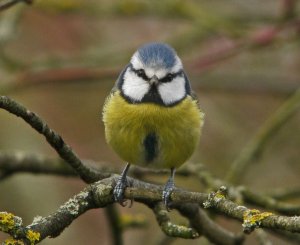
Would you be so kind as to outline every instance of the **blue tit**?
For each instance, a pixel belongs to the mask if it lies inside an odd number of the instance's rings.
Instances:
[[[198,102],[191,89],[190,83],[183,69],[182,63],[175,50],[168,45],[160,43],[149,43],[139,48],[133,55],[129,63],[121,73],[114,87],[105,102],[103,110],[103,119],[105,130],[106,141],[113,149],[127,164],[120,177],[113,191],[114,199],[122,205],[124,201],[124,192],[127,185],[126,175],[131,164],[137,165],[148,168],[166,168],[171,170],[171,174],[163,190],[163,201],[167,208],[171,199],[171,194],[175,187],[174,182],[175,169],[182,165],[194,152],[200,137],[204,116],[199,107]]]

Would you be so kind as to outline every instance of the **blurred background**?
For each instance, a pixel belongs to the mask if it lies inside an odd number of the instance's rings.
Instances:
[[[206,117],[200,145],[190,161],[196,163],[203,163],[214,176],[224,179],[232,163],[264,123],[300,85],[300,3],[295,0],[254,0],[250,1],[228,0],[201,1],[183,0],[148,1],[144,0],[101,1],[69,0],[36,0],[30,5],[20,3],[0,13],[0,94],[10,96],[43,118],[51,128],[58,132],[82,159],[91,159],[121,170],[125,165],[105,142],[101,112],[104,101],[123,67],[127,64],[134,51],[142,44],[153,41],[166,42],[174,47],[181,58]],[[299,186],[300,164],[300,114],[298,111],[269,140],[261,157],[253,162],[243,174],[241,183],[257,192],[268,191],[278,188],[293,188]],[[78,179],[41,175],[17,174],[0,182],[0,211],[8,211],[24,218],[26,225],[37,215],[45,216],[53,212],[62,204],[87,185]],[[46,143],[45,139],[20,119],[0,109],[0,152],[19,151],[57,157],[56,152]],[[80,217],[55,240],[47,239],[41,244],[111,244],[111,236],[104,210],[97,209],[88,212]],[[125,244],[163,244],[165,235],[160,230],[151,211],[136,202],[131,209],[118,207],[122,214],[138,216],[147,221],[147,227],[125,230],[124,235]],[[177,186],[196,191],[203,191],[204,187],[193,178],[176,177]],[[242,229],[240,223],[220,218],[219,223],[237,233]],[[203,238],[191,241],[177,239],[171,244],[210,244]],[[146,180],[161,183],[166,182],[166,177],[150,177]],[[187,222],[174,212],[171,219],[178,223]],[[291,244],[275,237],[270,238],[276,244]],[[246,244],[259,244],[251,234]],[[8,237],[0,232],[0,241]]]

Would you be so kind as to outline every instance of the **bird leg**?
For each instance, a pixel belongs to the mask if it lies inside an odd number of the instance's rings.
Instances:
[[[174,183],[175,169],[176,168],[171,168],[171,174],[163,190],[163,192],[162,199],[168,211],[169,211],[169,203],[171,200],[171,195],[175,187]]]
[[[127,163],[120,176],[114,188],[113,192],[113,196],[115,201],[120,203],[120,205],[125,206],[126,206],[126,203],[124,198],[124,194],[125,190],[128,185],[126,176],[129,169],[130,165],[131,164]]]

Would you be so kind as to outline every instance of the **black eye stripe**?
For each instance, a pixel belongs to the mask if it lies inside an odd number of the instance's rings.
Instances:
[[[148,81],[149,79],[145,73],[146,72],[142,69],[134,69],[132,66],[131,69],[138,77],[144,78],[143,79]]]
[[[166,76],[158,80],[162,83],[165,83],[170,82],[175,78],[178,76],[182,76],[183,75],[183,71],[181,70],[175,73],[170,73],[166,74]],[[145,69],[136,69],[132,67],[134,66],[130,66],[131,70],[139,77],[143,78],[144,80],[149,81],[150,79],[146,74],[144,70]]]
[[[169,73],[164,77],[159,80],[160,82],[165,83],[170,82],[175,78],[178,76],[182,76],[183,72],[182,74],[182,71],[180,71],[176,73]]]

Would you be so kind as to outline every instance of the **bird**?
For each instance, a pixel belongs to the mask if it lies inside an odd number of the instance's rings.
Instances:
[[[124,206],[126,202],[124,198],[125,190],[128,186],[127,173],[132,164],[147,168],[170,169],[170,175],[163,189],[162,196],[162,201],[168,209],[171,201],[171,195],[175,188],[174,178],[176,169],[188,160],[191,156],[198,144],[204,119],[204,114],[200,108],[198,100],[192,89],[188,78],[183,68],[182,62],[173,48],[165,43],[154,42],[145,44],[137,49],[119,76],[113,88],[104,103],[102,114],[104,124],[106,141],[126,164],[124,169],[119,177],[113,190],[113,196],[114,200]]]

